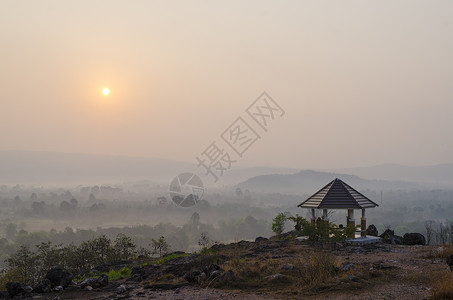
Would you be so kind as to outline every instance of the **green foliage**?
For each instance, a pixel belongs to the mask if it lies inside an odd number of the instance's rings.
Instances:
[[[104,235],[81,243],[79,246],[72,244],[65,246],[52,244],[51,242],[47,242],[36,245],[34,252],[28,246],[22,245],[7,261],[9,268],[8,276],[10,277],[14,274],[15,281],[23,282],[28,284],[35,285],[41,281],[47,271],[53,266],[58,265],[74,274],[78,274],[85,270],[89,270],[97,265],[111,261],[120,259],[129,260],[133,259],[137,256],[136,246],[129,237],[123,234],[119,234],[113,242]],[[161,251],[162,253],[168,250],[165,246],[165,240],[162,236],[158,241],[162,244]],[[96,275],[91,273],[75,279],[81,280]],[[128,274],[126,269],[119,273],[123,277]],[[111,276],[116,276],[113,272]]]
[[[164,256],[154,261],[153,262],[153,263],[158,264],[162,264],[180,257],[188,256],[191,254],[183,253],[185,254],[172,253],[172,254]]]
[[[295,224],[295,230],[299,231],[306,226],[311,224],[306,220],[306,219],[302,217],[297,214],[295,215],[297,216],[291,216],[287,218],[289,220],[294,222]]]
[[[114,270],[110,270],[107,274],[106,272],[107,277],[108,275],[109,281],[119,280],[118,279],[130,277],[132,272],[131,269],[127,268],[128,267],[124,267],[117,271]]]
[[[30,250],[29,246],[22,245],[17,252],[8,259],[7,262],[11,268],[17,270],[17,280],[21,282],[26,282],[33,285],[38,283],[42,276],[40,276],[39,255],[38,255]]]
[[[152,239],[152,242],[153,254],[159,254],[159,257],[162,257],[162,255],[167,254],[170,250],[170,248],[163,235],[158,240]]]
[[[91,278],[97,277],[100,275],[95,273],[91,271],[82,275],[83,274],[78,274],[78,275],[74,277],[73,281],[79,283],[86,279]]]
[[[285,223],[287,218],[285,214],[283,213],[279,213],[273,220],[272,227],[272,231],[279,235],[285,230]]]

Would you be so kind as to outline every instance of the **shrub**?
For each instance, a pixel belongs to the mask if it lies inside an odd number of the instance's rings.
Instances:
[[[278,235],[282,235],[281,234],[285,229],[285,223],[287,219],[286,215],[283,213],[279,213],[273,220],[272,227],[272,231]]]

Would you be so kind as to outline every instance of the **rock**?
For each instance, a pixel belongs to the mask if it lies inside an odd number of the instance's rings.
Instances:
[[[11,298],[15,296],[25,292],[25,288],[24,290],[25,285],[19,282],[9,282],[7,283],[6,284],[6,289],[8,294]]]
[[[185,280],[192,283],[198,283],[198,276],[200,276],[202,272],[198,271],[200,270],[196,270],[194,271],[185,272],[187,273],[183,275],[184,280]]]
[[[226,272],[219,277],[219,281],[222,282],[226,282],[231,281],[234,277],[234,272],[231,270],[230,270]]]
[[[206,280],[207,276],[205,272],[202,272],[198,277],[197,275],[197,280],[198,284],[200,284]]]
[[[109,282],[108,276],[104,274],[103,274],[99,276],[98,280],[101,286],[107,286]]]
[[[276,282],[281,283],[288,282],[288,279],[285,275],[278,273],[277,274],[271,275],[267,277],[266,278],[272,282]]]
[[[58,266],[55,266],[48,271],[45,277],[47,279],[50,281],[52,287],[59,286],[63,286],[61,287],[65,288],[71,283],[73,278],[73,274],[67,271],[62,269]]]
[[[282,274],[278,273],[277,274],[271,275],[266,278],[273,280],[282,278],[286,277]]]
[[[293,265],[289,264],[286,264],[282,266],[281,269],[282,270],[292,270],[294,268]]]
[[[374,226],[376,225],[371,224],[366,230],[366,234],[370,236],[376,236],[377,238],[378,234],[378,231],[376,227]]]
[[[219,266],[216,264],[211,264],[207,266],[203,270],[206,275],[208,275],[208,273],[211,277],[210,273],[211,274],[215,271],[220,271],[220,273],[223,272],[223,269]]]
[[[355,276],[349,275],[347,277],[350,281],[357,282],[359,281],[359,278]]]
[[[210,277],[208,278],[212,279],[220,276],[222,273],[220,270],[216,270],[210,273]]]
[[[268,241],[268,239],[263,237],[257,237],[255,240],[256,243],[267,241]]]
[[[85,289],[86,290],[90,291],[93,290],[93,287],[89,286],[86,286]]]
[[[38,293],[47,293],[51,292],[52,288],[51,287],[51,283],[49,279],[46,278],[34,288],[34,291]]]
[[[29,294],[33,292],[33,288],[29,285],[25,285],[24,288],[24,292],[27,294]]]
[[[419,233],[406,233],[403,237],[403,244],[406,245],[425,245],[426,243],[425,236]]]
[[[118,294],[122,294],[126,292],[127,290],[126,286],[125,285],[121,285],[117,287],[116,292]]]
[[[61,286],[56,286],[54,289],[54,291],[59,292],[63,290],[63,287]]]
[[[382,234],[378,237],[381,237],[383,241],[383,242],[391,244],[403,244],[403,238],[400,236],[395,235],[393,230],[387,229],[386,229],[383,234]]]
[[[348,264],[344,265],[341,269],[341,271],[348,271],[355,268],[354,264]]]
[[[81,288],[85,288],[89,286],[93,288],[97,288],[101,286],[101,283],[100,283],[98,278],[85,278],[80,284]]]

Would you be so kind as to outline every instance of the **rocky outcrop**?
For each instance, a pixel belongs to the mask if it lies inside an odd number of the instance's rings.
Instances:
[[[426,243],[425,237],[422,234],[418,233],[406,233],[403,237],[403,244],[406,245],[425,245]]]
[[[83,288],[91,287],[92,288],[98,288],[107,286],[109,282],[108,277],[107,275],[103,274],[96,278],[89,278],[85,279],[80,283],[80,287]]]
[[[30,286],[19,282],[9,282],[6,284],[7,296],[9,296],[11,298],[20,295],[30,294],[33,290]]]
[[[375,225],[371,224],[366,230],[367,237],[368,236],[376,236],[377,238],[378,234],[378,231]]]
[[[55,266],[49,270],[44,278],[49,280],[52,288],[54,288],[58,286],[63,286],[61,287],[65,288],[71,283],[73,278],[73,274],[65,270],[64,270],[59,266]]]

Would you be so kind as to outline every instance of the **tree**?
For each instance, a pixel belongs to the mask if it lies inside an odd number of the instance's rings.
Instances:
[[[272,227],[272,231],[279,235],[285,230],[285,223],[287,218],[285,214],[283,213],[279,213],[273,220]]]
[[[29,247],[25,245],[21,245],[18,251],[11,256],[7,261],[10,268],[16,268],[19,273],[19,281],[33,285],[37,284],[39,280],[38,276],[40,269],[37,263],[38,259],[37,255],[32,252]]]
[[[426,221],[425,220],[424,224],[426,232],[427,241],[427,245],[430,245],[433,241],[432,237],[433,238],[434,229],[433,228],[434,221],[430,220]]]
[[[309,224],[309,223],[306,219],[302,217],[297,214],[295,215],[297,216],[292,216],[288,217],[288,220],[295,222],[295,227],[294,225],[295,230],[299,231],[302,230],[303,227]]]
[[[212,240],[209,236],[207,232],[202,232],[199,239],[198,244],[200,246],[201,250],[210,248],[212,245],[216,244],[216,242]]]
[[[162,257],[163,254],[167,254],[169,252],[170,248],[163,235],[158,240],[152,239],[152,242],[153,254],[159,254],[159,257]]]
[[[115,258],[115,259],[126,260],[134,258],[137,252],[136,250],[136,246],[132,241],[131,237],[125,235],[125,234],[121,233],[119,234],[118,234],[114,241],[113,251]]]

